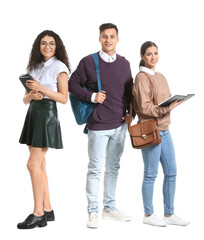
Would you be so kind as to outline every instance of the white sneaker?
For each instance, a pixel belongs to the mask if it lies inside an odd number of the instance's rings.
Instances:
[[[166,226],[166,223],[156,216],[157,215],[152,214],[152,215],[148,217],[144,216],[143,223],[148,224],[153,226],[164,227]]]
[[[87,227],[90,228],[98,228],[99,227],[98,214],[97,212],[91,212],[89,215],[88,222],[87,223]]]
[[[107,211],[103,210],[102,218],[106,220],[111,220],[126,221],[130,221],[133,219],[129,216],[125,215],[126,214],[116,209],[112,211]]]
[[[163,219],[166,223],[167,224],[174,225],[185,226],[189,224],[190,224],[190,222],[181,218],[174,214],[175,215],[173,215],[169,217],[165,217],[164,215]]]

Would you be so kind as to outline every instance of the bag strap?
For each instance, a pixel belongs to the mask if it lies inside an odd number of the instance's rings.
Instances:
[[[151,79],[146,73],[147,72],[142,71],[139,73],[144,73],[147,77],[149,81],[152,88],[153,96],[153,100],[155,105],[158,105],[157,97],[155,92],[155,88]]]
[[[97,77],[98,91],[101,92],[102,92],[101,84],[100,73],[99,66],[99,62],[98,53],[91,54],[92,58],[93,56],[95,67]]]
[[[131,125],[132,119],[133,106],[132,108],[133,100],[133,96],[132,99],[130,103],[129,117],[128,127],[128,131]]]
[[[100,75],[99,64],[99,58],[97,53],[92,53],[94,54],[90,54],[93,58],[94,59],[94,63],[96,72],[97,79],[98,91],[101,92],[102,92],[101,83]],[[88,132],[88,122],[85,126],[84,131],[83,131],[86,135]]]
[[[138,73],[144,73],[147,77],[150,83],[151,88],[153,93],[153,100],[155,105],[158,105],[157,97],[155,92],[155,88],[151,79],[146,73],[147,72],[141,71]],[[130,112],[129,119],[128,128],[129,130],[132,121],[132,117],[133,105],[133,98],[134,100],[133,96],[130,104]],[[158,117],[155,117],[157,121],[157,126],[158,124]]]

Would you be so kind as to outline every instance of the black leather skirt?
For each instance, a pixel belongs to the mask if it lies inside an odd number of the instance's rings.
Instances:
[[[33,147],[44,148],[54,148],[59,149],[63,148],[61,133],[60,124],[58,118],[56,102],[52,100],[48,99],[43,99],[40,101],[31,101],[26,117],[21,135],[19,142],[23,144],[26,144]]]

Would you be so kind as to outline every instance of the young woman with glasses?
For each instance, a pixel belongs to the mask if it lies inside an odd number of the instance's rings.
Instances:
[[[33,213],[28,216],[24,222],[18,224],[16,228],[23,229],[30,229],[36,227],[43,227],[47,225],[47,221],[53,221],[55,218],[54,213],[52,209],[49,195],[47,174],[46,173],[46,161],[45,156],[49,148],[61,149],[63,147],[59,120],[58,117],[56,102],[59,102],[65,104],[68,98],[68,75],[70,72],[70,66],[65,47],[60,37],[55,32],[46,30],[39,34],[35,40],[31,51],[30,58],[28,63],[27,70],[30,73],[34,80],[28,80],[26,84],[30,89],[30,93],[26,92],[23,100],[25,104],[30,104],[28,110],[19,142],[23,144],[27,144],[29,149],[30,155],[27,163],[27,167],[30,173],[33,191],[34,201],[34,208]]]

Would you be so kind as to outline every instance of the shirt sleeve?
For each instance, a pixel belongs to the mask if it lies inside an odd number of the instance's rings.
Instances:
[[[147,77],[142,75],[137,75],[136,78],[135,82],[133,86],[132,93],[136,102],[136,104],[138,107],[141,114],[151,117],[160,117],[164,115],[169,112],[170,112],[170,108],[168,107],[159,107],[159,106],[154,104],[153,99],[153,95],[151,91],[150,85]]]
[[[60,73],[64,72],[68,74],[69,76],[69,72],[67,67],[64,63],[60,62],[59,62],[57,70],[56,74],[57,72],[57,77]]]
[[[91,102],[96,103],[95,100],[96,94],[98,94],[94,92],[91,97]]]

